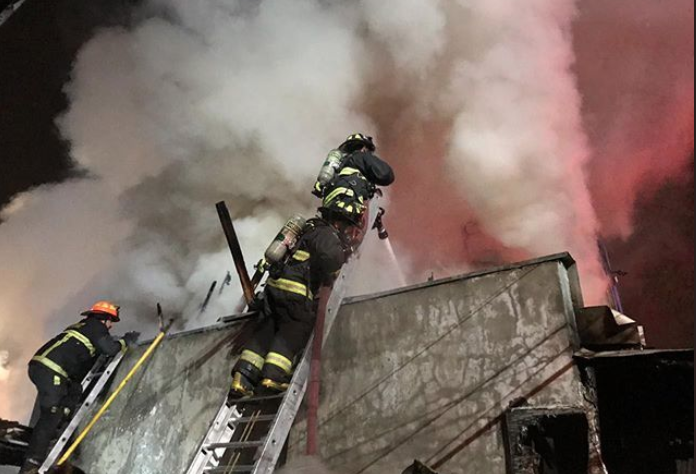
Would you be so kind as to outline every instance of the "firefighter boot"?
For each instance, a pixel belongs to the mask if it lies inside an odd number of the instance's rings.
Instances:
[[[264,359],[252,351],[245,349],[233,370],[233,380],[229,398],[234,399],[253,396],[255,389],[261,378],[261,371]]]
[[[292,373],[293,361],[278,353],[271,352],[266,356],[265,364],[263,368],[263,379],[260,384],[264,391],[271,393],[280,393],[284,392],[289,388],[289,384]]]
[[[276,393],[280,394],[288,390],[289,386],[289,383],[285,382],[276,381],[269,378],[265,378],[267,379],[262,380],[261,385],[265,391],[272,393]]]
[[[240,372],[235,372],[233,378],[232,386],[230,391],[229,398],[234,399],[240,398],[249,397],[253,396],[255,387],[253,383],[244,375]]]

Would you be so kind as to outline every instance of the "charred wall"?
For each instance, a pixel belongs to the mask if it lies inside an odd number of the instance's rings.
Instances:
[[[599,407],[602,446],[605,462],[611,474],[681,474],[680,465],[693,465],[694,447],[694,378],[693,351],[647,351],[643,352],[599,355],[590,362],[595,369]]]
[[[474,473],[502,474],[506,472],[505,442],[500,422],[511,402],[523,397],[533,406],[563,406],[585,411],[584,389],[572,356],[578,345],[574,314],[582,299],[573,263],[566,255],[427,284],[390,293],[350,300],[343,306],[326,344],[323,369],[323,395],[320,416],[321,455],[336,472],[376,474],[402,472],[417,458],[437,471],[452,474]],[[291,438],[291,457],[301,452],[303,444],[303,423],[298,423]]]

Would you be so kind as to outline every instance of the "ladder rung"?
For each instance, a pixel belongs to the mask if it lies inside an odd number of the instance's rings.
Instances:
[[[277,395],[262,396],[246,398],[243,398],[230,402],[230,406],[236,406],[263,401],[280,400],[284,398],[286,394],[282,393]]]
[[[93,375],[87,375],[83,381],[83,385],[84,384],[86,383],[88,385],[92,383],[94,381],[99,379],[104,373],[105,372],[101,372]]]
[[[252,422],[269,422],[275,420],[276,414],[270,415],[264,415],[256,417],[251,416],[245,417],[240,418],[234,421],[234,423],[241,424]]]
[[[229,467],[222,466],[207,468],[205,468],[203,472],[205,473],[216,474],[221,473],[219,474],[238,473],[252,473],[255,466],[251,465],[239,465],[241,466]]]
[[[265,442],[264,440],[259,440],[257,441],[234,442],[222,443],[211,443],[204,446],[204,449],[209,450],[214,450],[223,448],[232,449],[247,449],[259,447],[263,446]]]

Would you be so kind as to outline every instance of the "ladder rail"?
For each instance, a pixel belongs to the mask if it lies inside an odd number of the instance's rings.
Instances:
[[[39,474],[45,474],[50,470],[59,458],[68,442],[79,426],[81,422],[85,419],[94,403],[116,370],[125,355],[126,351],[120,351],[109,363],[106,358],[99,358],[93,368],[83,380],[82,385],[84,391],[89,387],[101,368],[105,365],[107,366],[83,402],[80,407],[51,450],[39,470]]]
[[[308,349],[301,359],[286,395],[269,430],[261,452],[261,456],[254,466],[252,474],[272,474],[279,459],[286,440],[306,392],[310,371],[311,349],[314,335],[308,343]]]
[[[228,429],[232,429],[232,435],[236,426],[236,419],[241,419],[242,415],[237,410],[235,405],[229,406],[226,397],[205,437],[200,444],[193,461],[186,474],[196,474],[206,472],[206,468],[213,459],[217,458],[215,449],[209,449],[208,446],[221,442]]]

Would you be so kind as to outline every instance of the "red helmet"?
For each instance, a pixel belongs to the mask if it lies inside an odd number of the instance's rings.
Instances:
[[[94,304],[91,309],[81,314],[87,316],[106,316],[110,320],[114,322],[120,322],[120,307],[109,302],[105,301],[101,301]]]

